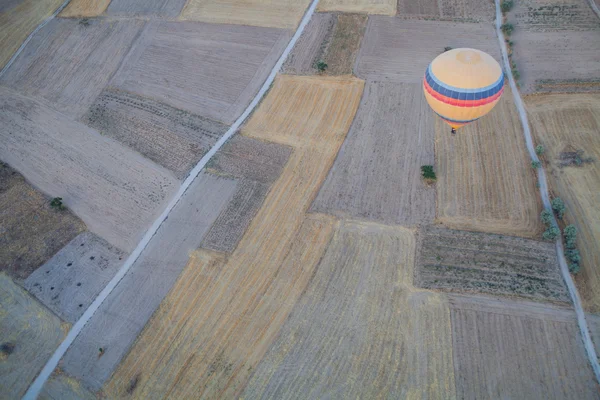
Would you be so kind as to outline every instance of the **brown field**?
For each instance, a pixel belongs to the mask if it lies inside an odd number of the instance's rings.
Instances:
[[[1,397],[9,399],[21,398],[33,380],[43,367],[63,338],[68,327],[62,325],[60,319],[44,307],[25,291],[19,287],[4,273],[0,272],[0,389]]]
[[[450,296],[454,362],[457,399],[491,399],[504,398],[527,399],[598,399],[600,391],[585,352],[573,310],[526,302],[499,301],[481,297]]]
[[[324,58],[327,45],[330,41],[333,30],[337,21],[337,16],[330,13],[315,13],[308,24],[293,48],[282,67],[282,73],[288,74],[307,75],[313,75],[317,73],[315,66],[315,62]]]
[[[105,86],[117,68],[143,25],[143,21],[120,21],[90,20],[88,25],[81,24],[78,20],[55,18],[39,31],[29,43],[26,51],[22,52],[9,69],[0,80],[0,84],[14,89],[20,93],[46,100],[54,109],[76,119],[86,111]]]
[[[398,0],[397,13],[398,17],[409,18],[438,19],[447,20],[473,22],[493,21],[495,18],[495,6],[493,1],[489,0]]]
[[[111,86],[208,118],[230,124],[241,114],[258,91],[289,40],[290,32],[278,29],[231,25],[206,24],[202,23],[153,21],[147,23],[140,38],[135,44],[111,82]]]
[[[595,349],[597,353],[600,353],[600,314],[586,314],[586,319]]]
[[[75,379],[60,373],[51,376],[48,381],[44,385],[42,391],[39,396],[39,400],[95,400],[98,398],[88,391]]]
[[[128,16],[148,16],[171,17],[177,17],[181,11],[187,0],[112,0],[106,12],[107,15]]]
[[[111,0],[71,0],[67,6],[59,15],[59,17],[93,17],[101,15],[105,11]]]
[[[201,21],[216,24],[233,24],[279,28],[295,30],[310,3],[310,0],[280,0],[275,2],[266,0],[188,0],[179,18],[186,20]]]
[[[432,59],[444,51],[444,47],[449,46],[454,48],[463,47],[474,47],[486,52],[499,60],[501,55],[495,31],[491,24],[461,23],[438,21],[429,21],[409,20],[377,16],[370,16],[368,21],[365,35],[356,62],[355,72],[358,77],[368,80],[393,81],[405,83],[421,83],[426,69]]]
[[[436,117],[436,162],[435,167],[438,178],[436,186],[437,196],[437,221],[452,229],[469,230],[536,238],[541,233],[542,227],[539,216],[542,209],[538,191],[535,185],[537,180],[526,149],[517,110],[514,105],[512,93],[507,86],[502,98],[493,110],[483,118],[460,129],[457,135],[451,135],[447,124]]]
[[[51,16],[54,11],[62,4],[63,0],[17,0],[6,4],[5,0],[0,7],[0,70],[2,69],[28,36],[42,21]]]
[[[570,298],[560,272],[554,244],[514,237],[483,233],[449,230],[434,226],[428,226],[420,230],[417,265],[415,271],[415,286],[430,289],[440,289],[445,291],[460,292],[485,293],[496,295],[518,296],[541,301],[555,301],[570,303]]]
[[[594,30],[600,30],[600,21],[592,9],[587,0],[522,0],[514,3],[515,5],[511,11],[507,14],[507,18],[513,23],[517,29],[542,32],[570,30],[571,31]],[[558,46],[561,50],[567,46]]]
[[[282,75],[277,77],[273,87],[242,131],[243,135],[294,146],[294,151],[236,249],[229,257],[202,250],[193,257],[171,292],[105,388],[106,395],[113,398],[130,393],[135,397],[234,397],[240,393],[251,373],[274,339],[309,280],[333,232],[335,222],[332,217],[305,214],[332,163],[348,130],[359,103],[364,82],[353,78],[309,78]],[[311,115],[310,123],[306,123],[305,115]]]
[[[324,185],[312,206],[312,210],[342,217],[361,218],[408,226],[424,223],[431,223],[435,217],[435,189],[425,184],[421,178],[420,166],[434,164],[434,118],[423,97],[421,84],[402,84],[386,82],[368,82],[356,118]]]
[[[338,14],[336,23],[331,40],[328,44],[324,59],[328,66],[326,72],[327,75],[345,75],[352,74],[355,61],[364,34],[368,16],[356,14]]]
[[[317,11],[321,12],[336,11],[351,13],[362,13],[373,14],[388,15],[392,16],[396,14],[397,0],[321,0],[317,7]]]
[[[582,257],[582,270],[576,277],[576,282],[586,309],[595,312],[600,311],[600,208],[600,150],[600,94],[556,94],[525,97],[525,101],[535,142],[544,146],[546,165],[552,192],[564,200],[567,210],[565,216],[566,222],[575,224],[578,229],[577,245]],[[584,157],[592,157],[595,161],[579,166],[561,167],[560,152],[584,149]]]
[[[386,398],[431,399],[454,398],[454,378],[452,362],[452,350],[448,304],[442,295],[416,290],[411,287],[415,240],[413,233],[408,229],[368,223],[342,222],[319,264],[314,277],[281,330],[280,334],[259,365],[243,394],[244,398],[274,398],[281,399],[304,398]]]
[[[79,233],[85,230],[85,225],[68,210],[57,211],[51,208],[49,198],[34,188],[17,172],[4,163],[0,162],[0,270],[5,272],[17,279],[24,279],[58,251]]]

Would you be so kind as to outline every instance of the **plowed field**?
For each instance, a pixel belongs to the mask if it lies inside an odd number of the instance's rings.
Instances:
[[[362,13],[386,15],[396,15],[396,10],[397,0],[321,0],[318,5],[317,11],[323,12],[332,11],[337,11],[349,13]]]

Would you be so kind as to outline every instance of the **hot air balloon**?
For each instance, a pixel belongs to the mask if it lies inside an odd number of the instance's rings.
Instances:
[[[435,113],[451,126],[451,132],[456,134],[456,129],[461,127],[480,118],[492,110],[499,100],[504,90],[504,74],[498,62],[488,54],[479,50],[468,48],[457,48],[442,53],[431,62],[426,71],[423,83],[425,97],[428,103]]]

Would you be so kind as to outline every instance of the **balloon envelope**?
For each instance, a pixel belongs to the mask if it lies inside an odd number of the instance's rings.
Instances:
[[[504,73],[496,60],[486,53],[479,50],[467,48],[460,48],[447,51],[435,58],[427,68],[423,84],[425,97],[431,108],[447,123],[454,128],[458,128],[476,120],[489,112],[497,104],[504,89]]]

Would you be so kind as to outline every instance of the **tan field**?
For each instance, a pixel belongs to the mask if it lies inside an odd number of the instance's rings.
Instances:
[[[396,13],[397,0],[321,0],[317,7],[317,11],[321,12],[336,11],[352,13],[362,13],[386,15],[395,15]]]
[[[111,0],[72,0],[67,6],[59,15],[61,17],[93,17],[101,15],[105,11],[109,4],[110,4]]]
[[[234,252],[227,259],[222,254],[201,250],[190,262],[169,294],[142,333],[137,342],[105,387],[106,394],[113,399],[129,393],[137,398],[160,397],[235,397],[239,394],[306,286],[333,232],[335,221],[333,217],[305,214],[324,179],[345,137],[358,106],[364,82],[354,78],[315,78],[279,76],[270,92],[241,133],[248,136],[294,146],[293,153]],[[305,115],[312,115],[311,123],[306,123]]]
[[[45,384],[39,397],[40,400],[94,400],[98,398],[85,389],[81,383],[75,379],[67,376],[60,372],[54,374]]]
[[[527,153],[518,114],[513,102],[513,96],[507,86],[501,100],[491,112],[483,118],[460,129],[456,135],[451,135],[449,126],[436,117],[436,172],[438,176],[437,188],[437,217],[439,222],[453,229],[471,230],[527,237],[538,237],[542,228],[539,216],[542,210],[536,183],[537,179],[530,164],[530,159]]]
[[[567,223],[574,223],[578,229],[577,245],[582,257],[582,269],[575,279],[586,309],[595,312],[600,311],[600,208],[600,150],[600,94],[555,94],[526,97],[525,101],[535,142],[544,146],[546,151],[544,157],[547,162],[547,170],[552,191],[565,202],[566,208],[565,218]],[[583,157],[592,157],[595,161],[577,166],[561,167],[560,152],[584,150]]]
[[[16,3],[14,6],[6,8],[2,7],[0,14],[0,70],[5,65],[27,37],[43,20],[47,18],[62,4],[63,0],[23,0]]]
[[[352,74],[355,61],[366,28],[367,16],[356,14],[338,14],[336,23],[331,40],[328,44],[324,58],[328,66],[326,73],[330,75],[343,75]]]
[[[234,24],[291,29],[295,30],[311,0],[286,0],[274,2],[267,0],[214,0],[210,1],[200,0],[188,0],[181,13],[180,18],[186,20],[200,21],[218,24]]]

